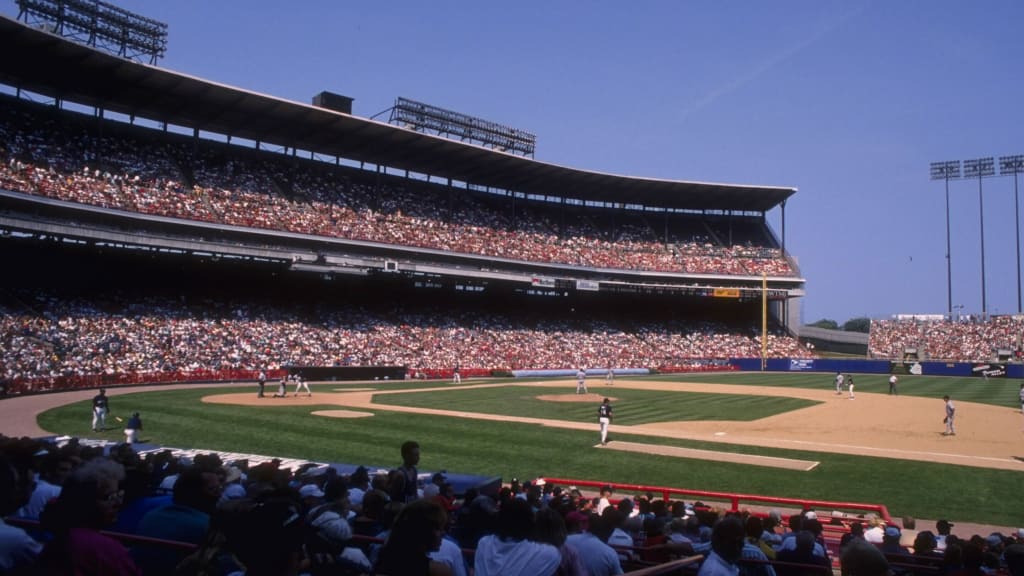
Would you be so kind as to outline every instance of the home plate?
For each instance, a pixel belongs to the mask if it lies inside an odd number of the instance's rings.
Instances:
[[[809,471],[815,468],[820,462],[812,461],[736,453],[669,446],[617,441],[609,441],[607,445],[596,445],[600,448],[674,457],[698,459],[787,469],[802,471]]]

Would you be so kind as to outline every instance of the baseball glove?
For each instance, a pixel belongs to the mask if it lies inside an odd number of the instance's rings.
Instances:
[[[948,417],[945,417],[943,420],[943,424],[948,423]]]

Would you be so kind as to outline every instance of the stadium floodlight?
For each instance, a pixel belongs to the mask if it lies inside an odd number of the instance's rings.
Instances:
[[[1017,313],[1022,314],[1021,259],[1021,248],[1019,211],[1018,180],[1018,174],[1024,173],[1024,155],[1013,155],[1009,156],[1003,156],[999,158],[1001,175],[1013,175],[1014,183],[1015,215],[1016,245],[1017,271],[1017,296],[1018,302]]]
[[[963,174],[964,178],[978,178],[981,249],[981,266],[982,314],[983,318],[987,317],[987,296],[986,289],[984,215],[984,211],[982,181],[983,177],[991,176],[995,174],[995,165],[993,157],[963,160]]]
[[[30,25],[40,26],[61,36],[112,52],[129,59],[149,58],[149,63],[153,64],[165,54],[167,45],[167,24],[136,14],[101,0],[17,0],[19,11],[18,19]]]
[[[529,132],[442,108],[401,97],[398,97],[391,109],[390,123],[409,127],[413,130],[429,132],[449,138],[457,138],[463,141],[469,140],[492,148],[532,157],[535,150],[536,136]]]
[[[945,180],[946,220],[947,241],[946,249],[947,271],[947,308],[949,317],[952,318],[951,268],[950,212],[949,195],[949,180],[959,178],[961,173],[961,164],[959,160],[954,161],[944,161],[931,163],[930,168],[931,180]]]

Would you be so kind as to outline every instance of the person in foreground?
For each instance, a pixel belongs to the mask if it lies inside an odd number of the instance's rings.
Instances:
[[[376,574],[382,576],[451,576],[452,572],[449,566],[439,561],[431,560],[428,554],[440,549],[442,536],[448,517],[440,504],[429,500],[417,500],[405,505],[398,514],[390,533],[380,552],[376,567]]]
[[[40,558],[41,573],[53,576],[75,576],[92,574],[110,576],[137,576],[142,574],[121,542],[102,534],[100,530],[114,523],[121,507],[124,493],[118,486],[125,475],[123,466],[108,459],[98,458],[86,463],[74,471],[66,481],[59,497],[43,510],[42,525],[54,535],[53,540],[46,544]]]
[[[560,566],[562,558],[558,548],[551,544],[535,542],[530,539],[535,532],[535,523],[534,514],[530,504],[525,500],[516,498],[504,503],[499,511],[497,533],[480,538],[475,556],[474,569],[475,576],[547,576],[554,575]]]

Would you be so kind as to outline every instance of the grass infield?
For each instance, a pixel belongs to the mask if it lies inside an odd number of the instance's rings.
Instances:
[[[334,405],[253,407],[202,403],[210,389],[139,392],[113,398],[112,409],[118,416],[141,411],[145,425],[143,440],[159,444],[388,467],[399,465],[399,445],[412,438],[423,446],[422,469],[522,478],[551,476],[787,497],[886,504],[893,515],[926,518],[953,518],[967,522],[1014,526],[1024,519],[1024,505],[1019,496],[1024,473],[926,462],[628,435],[628,441],[820,461],[812,472],[799,472],[736,464],[594,449],[595,431],[577,431],[511,422],[474,420],[376,410],[373,418],[341,419],[310,416],[312,410],[338,408]],[[806,406],[813,402],[793,398],[650,391],[615,388],[613,393],[628,410],[616,410],[617,422],[624,424],[737,417],[755,419]],[[508,386],[474,390],[445,390],[422,394],[376,395],[377,403],[591,422],[595,405],[539,401],[534,396],[552,391],[525,388],[523,380],[506,380]],[[958,400],[1012,407],[1018,406],[1019,382],[1003,379],[914,377],[901,377],[900,394],[936,398],[948,393]],[[650,380],[720,383],[728,394],[728,384],[831,389],[830,374],[752,374],[657,375]],[[40,427],[55,433],[91,437],[89,402],[79,402],[45,412],[39,416]],[[887,375],[856,375],[857,392],[887,392]],[[435,381],[357,384],[391,390],[446,386]],[[343,388],[343,384],[314,384],[314,393]],[[255,386],[227,387],[216,392],[255,392]],[[102,432],[104,439],[121,440],[120,429]],[[592,388],[602,394],[606,388],[595,380]],[[566,391],[571,391],[575,381],[567,379]]]

